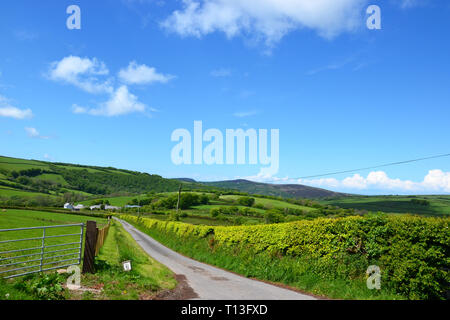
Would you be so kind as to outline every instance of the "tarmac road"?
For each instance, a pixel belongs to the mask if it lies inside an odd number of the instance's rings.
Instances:
[[[246,278],[194,260],[186,257],[164,246],[146,234],[138,230],[130,224],[122,220],[117,219],[143,249],[153,258],[166,266],[178,275],[184,276],[189,286],[193,291],[190,297],[194,299],[217,300],[315,300],[316,298],[287,289],[272,285],[259,281]]]

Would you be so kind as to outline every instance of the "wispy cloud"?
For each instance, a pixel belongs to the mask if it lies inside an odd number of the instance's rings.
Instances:
[[[232,73],[230,69],[222,68],[218,69],[216,69],[211,71],[211,76],[216,77],[228,77],[232,75]]]
[[[7,117],[21,120],[24,119],[28,119],[33,117],[33,114],[31,109],[20,109],[12,105],[11,104],[11,100],[1,95],[0,96],[0,117]]]
[[[411,8],[422,5],[424,5],[429,1],[425,0],[401,0],[400,3],[400,7],[404,9]]]
[[[253,116],[259,113],[258,111],[254,110],[250,111],[245,111],[235,112],[233,115],[234,117],[241,118]]]
[[[163,83],[167,83],[172,79],[176,77],[174,75],[158,73],[155,68],[146,66],[145,64],[139,65],[133,60],[126,69],[121,69],[119,72],[119,78],[124,82],[130,84],[140,84]]]
[[[39,37],[38,33],[37,33],[33,31],[25,30],[21,29],[23,30],[15,30],[14,32],[14,36],[18,39],[22,41],[33,41],[38,39]]]
[[[46,139],[44,140],[51,138],[47,136],[42,136],[36,128],[32,127],[26,127],[25,130],[28,136],[31,138]]]
[[[333,70],[337,70],[342,68],[348,65],[354,61],[354,58],[352,57],[339,62],[332,63],[315,69],[310,70],[305,74],[309,75],[313,75],[326,71]]]

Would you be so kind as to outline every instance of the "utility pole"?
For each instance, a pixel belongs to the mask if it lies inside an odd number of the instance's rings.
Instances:
[[[176,211],[177,210],[176,212],[178,216],[178,214],[180,201],[180,198],[182,186],[180,183],[178,195],[177,207]]]

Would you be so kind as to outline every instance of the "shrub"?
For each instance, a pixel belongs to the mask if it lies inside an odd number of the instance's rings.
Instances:
[[[252,207],[255,203],[255,199],[251,197],[240,197],[238,200],[238,204],[249,207]]]
[[[303,259],[317,259],[315,272],[338,276],[350,277],[355,273],[364,274],[366,268],[371,264],[377,264],[382,270],[382,284],[411,299],[422,299],[443,298],[448,289],[450,257],[449,251],[450,243],[449,218],[428,218],[413,216],[391,216],[376,214],[361,217],[355,216],[336,218],[323,218],[276,224],[223,227],[196,226],[183,223],[143,219],[141,223],[144,227],[183,238],[185,237],[205,238],[212,233],[217,244],[243,251],[250,250],[256,253],[296,257]],[[120,216],[126,220],[137,223],[135,216]]]

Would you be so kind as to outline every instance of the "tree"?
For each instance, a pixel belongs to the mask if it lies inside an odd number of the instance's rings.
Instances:
[[[215,217],[219,216],[220,212],[221,211],[217,208],[212,208],[210,211],[210,213],[211,217],[215,218]]]
[[[239,204],[244,206],[251,207],[255,204],[255,199],[251,197],[240,197],[238,200],[238,202]]]
[[[284,222],[285,220],[284,216],[281,214],[276,210],[270,209],[272,210],[268,210],[265,215],[265,221],[267,224],[278,223]]]

